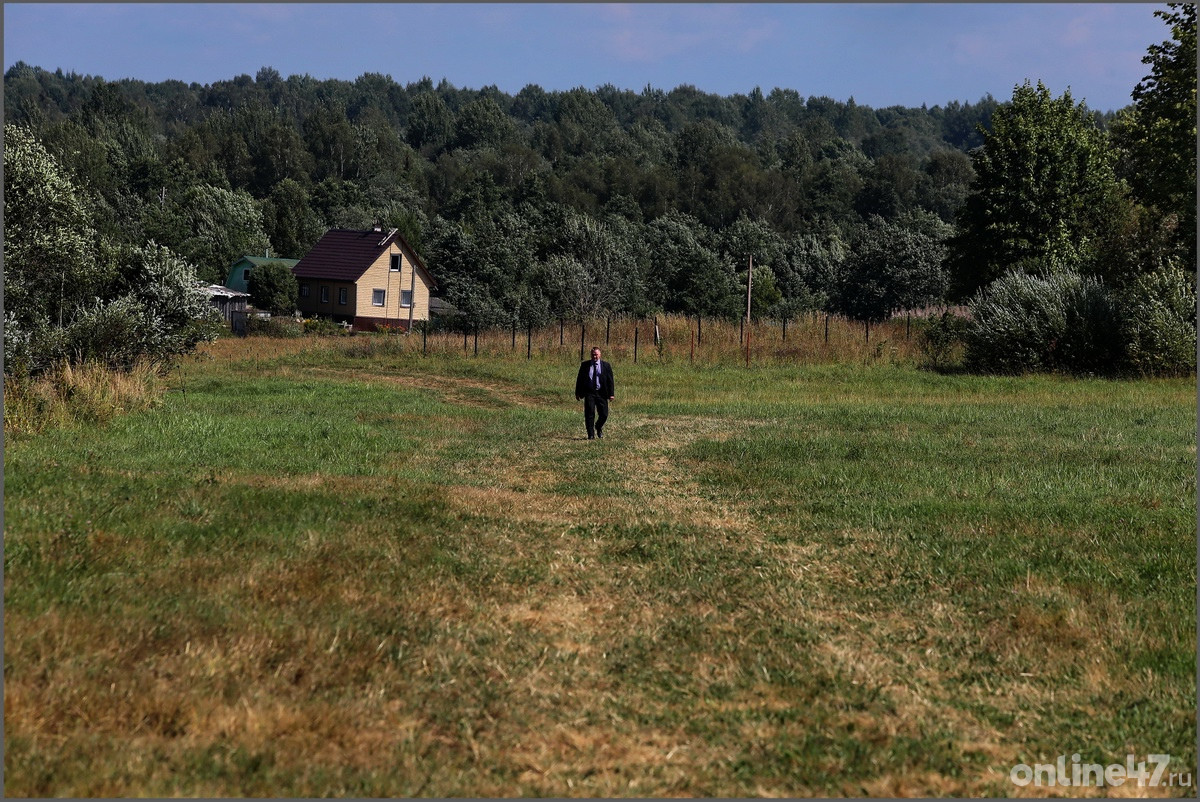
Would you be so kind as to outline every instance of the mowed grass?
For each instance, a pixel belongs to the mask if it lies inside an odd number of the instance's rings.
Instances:
[[[1009,783],[1010,767],[1080,753],[1083,763],[1124,763],[1127,755],[1171,754],[1170,771],[1196,771],[1196,404],[1192,382],[945,376],[895,364],[813,365],[617,361],[618,395],[604,441],[586,442],[573,390],[575,349],[531,359],[433,355],[363,337],[328,341],[222,340],[186,366],[162,407],[119,417],[104,427],[62,429],[10,441],[5,455],[5,793],[10,796],[633,796],[1044,795]],[[1049,789],[1061,794],[1193,794],[1194,788]]]

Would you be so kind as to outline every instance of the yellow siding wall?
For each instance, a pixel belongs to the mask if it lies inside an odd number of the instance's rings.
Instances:
[[[393,245],[377,259],[358,281],[357,292],[357,315],[361,317],[396,319],[407,321],[410,312],[409,308],[400,306],[401,290],[414,290],[412,320],[417,321],[427,320],[429,316],[429,287],[418,270],[415,276],[415,287],[413,283],[414,266],[397,244]],[[377,289],[386,290],[386,305],[382,307],[372,305],[373,293]],[[391,254],[401,254],[401,269],[398,273],[390,270]]]

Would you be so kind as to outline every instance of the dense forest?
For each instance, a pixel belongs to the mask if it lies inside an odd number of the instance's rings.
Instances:
[[[750,256],[737,235],[769,238],[774,252],[838,251],[874,215],[890,220],[920,216],[951,224],[973,176],[968,150],[979,145],[996,100],[923,109],[873,109],[783,90],[722,98],[690,87],[634,92],[605,87],[552,93],[530,85],[513,97],[492,88],[469,90],[425,79],[403,86],[387,76],[366,74],[353,82],[281,75],[269,68],[210,86],[106,80],[16,65],[5,75],[7,120],[32,126],[47,149],[71,170],[75,182],[98,189],[104,201],[100,224],[109,235],[162,243],[196,264],[208,281],[223,281],[225,268],[245,251],[299,258],[328,227],[366,228],[376,220],[401,230],[454,295],[458,277],[487,281],[491,297],[550,288],[534,274],[557,256],[617,260],[625,270],[649,270],[647,242],[666,234],[707,257],[706,269],[732,272]],[[626,300],[668,308],[689,302],[661,271],[656,278],[642,274],[646,297]],[[798,291],[802,277],[776,263],[784,287]],[[778,261],[777,253],[761,253],[759,262]]]
[[[690,86],[634,91],[608,86],[549,92],[531,84],[512,96],[492,87],[468,90],[426,78],[403,85],[387,75],[365,74],[352,81],[281,75],[271,67],[210,85],[106,79],[17,63],[5,73],[6,156],[18,134],[31,154],[31,187],[58,186],[85,206],[70,213],[105,245],[94,257],[116,273],[132,249],[158,248],[192,266],[203,282],[222,283],[229,265],[244,253],[301,257],[328,228],[398,227],[432,269],[442,297],[477,325],[538,324],[555,317],[670,312],[733,317],[743,310],[747,266],[753,258],[754,314],[782,317],[819,307],[870,321],[901,309],[972,297],[1013,267],[1029,275],[1064,266],[1112,283],[1162,268],[1195,270],[1194,215],[1195,7],[1171,6],[1172,41],[1151,47],[1145,61],[1155,68],[1124,110],[1095,111],[1037,85],[1015,86],[1012,100],[876,109],[781,88],[723,97]],[[1175,90],[1191,58],[1191,146],[1158,140],[1165,92]],[[1146,164],[1162,162],[1166,147],[1192,178],[1190,204],[1166,175],[1149,182]],[[1016,197],[1004,184],[1020,171],[1020,159],[1037,166]],[[69,301],[63,291],[42,310],[51,323]],[[5,239],[6,262],[22,256]],[[12,319],[7,326],[38,326],[42,322]]]

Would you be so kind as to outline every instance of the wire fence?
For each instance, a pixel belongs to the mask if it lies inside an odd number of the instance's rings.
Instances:
[[[417,350],[426,355],[459,356],[466,358],[585,359],[593,346],[602,348],[607,358],[624,362],[643,362],[712,364],[740,362],[748,365],[766,363],[813,363],[890,361],[913,362],[921,359],[920,332],[924,318],[905,314],[884,322],[870,324],[820,312],[789,320],[733,321],[692,316],[670,315],[640,319],[616,316],[579,321],[561,320],[544,327],[494,327],[441,332],[418,325],[411,334],[377,333],[357,335],[372,342],[385,337],[390,347],[406,351]]]

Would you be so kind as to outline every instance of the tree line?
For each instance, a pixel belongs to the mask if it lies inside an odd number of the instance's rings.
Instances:
[[[1133,90],[1127,109],[1098,112],[1038,85],[1016,86],[1012,100],[878,109],[778,88],[723,97],[691,87],[546,91],[533,84],[510,96],[494,87],[468,90],[426,78],[405,85],[371,72],[351,82],[282,75],[272,68],[209,85],[106,79],[16,64],[5,73],[6,146],[10,129],[24,131],[85,207],[96,236],[118,248],[156,246],[192,265],[202,280],[220,284],[229,265],[244,253],[301,257],[329,227],[366,228],[377,222],[400,229],[437,276],[441,296],[475,325],[537,325],[555,317],[666,312],[732,317],[744,311],[747,268],[753,259],[753,314],[782,317],[820,308],[867,320],[881,319],[899,309],[973,297],[1012,269],[1028,274],[1069,269],[1113,283],[1171,268],[1194,274],[1194,119],[1172,134],[1162,122],[1181,118],[1177,95],[1190,51],[1194,111],[1194,6],[1173,6],[1161,13],[1173,38],[1147,51],[1153,73]]]

